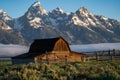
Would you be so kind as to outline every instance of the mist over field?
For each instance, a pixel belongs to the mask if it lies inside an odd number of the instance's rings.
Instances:
[[[17,45],[10,44],[6,45],[4,44],[0,44],[0,57],[5,56],[13,56],[21,54],[28,52],[28,48],[29,49],[27,46]]]
[[[70,46],[71,50],[78,52],[89,52],[100,51],[113,50],[113,49],[120,50],[120,43],[101,43],[99,44],[93,44],[79,45],[72,45]]]
[[[70,45],[70,47],[72,51],[81,52],[89,52],[98,51],[113,50],[113,49],[120,50],[120,43],[102,43],[100,44],[94,44],[80,45]],[[4,44],[0,44],[0,57],[10,57],[14,56],[28,52],[29,48],[28,46],[18,45],[9,44],[9,45]]]

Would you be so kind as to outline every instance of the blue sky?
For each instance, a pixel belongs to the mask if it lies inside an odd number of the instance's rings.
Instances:
[[[116,19],[120,21],[120,0],[40,0],[41,3],[44,9],[47,9],[45,10],[50,11],[57,7],[59,7],[68,12],[74,12],[78,9],[83,6],[87,8],[88,10],[94,14],[101,15],[103,15],[109,18],[111,18]],[[0,9],[4,9],[8,14],[9,15],[14,18],[16,18],[22,16],[28,9],[31,5],[32,4],[36,1],[38,0],[0,0]]]

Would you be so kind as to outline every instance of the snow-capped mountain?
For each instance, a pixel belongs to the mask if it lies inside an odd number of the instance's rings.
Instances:
[[[5,24],[9,26],[9,28],[13,30],[17,30],[20,34],[23,40],[27,41],[27,43],[29,43],[33,41],[34,39],[47,38],[62,36],[63,37],[71,44],[76,44],[85,43],[83,44],[92,43],[111,42],[120,42],[120,22],[119,22],[116,20],[108,18],[103,16],[95,15],[89,11],[84,7],[79,8],[76,12],[69,13],[65,11],[58,7],[49,12],[44,9],[39,1],[37,1],[28,8],[28,11],[22,16],[18,18],[14,19],[8,16],[6,12],[2,10],[0,10],[0,20],[4,22]],[[6,26],[4,26],[2,24],[1,28]]]
[[[4,10],[0,9],[0,24],[1,22],[0,28],[4,30],[11,30],[12,28],[8,25],[7,24],[11,19],[12,21],[12,18],[8,16],[8,15]]]
[[[12,18],[8,16],[8,14],[2,9],[0,9],[0,19],[2,19],[4,21],[12,20]]]
[[[59,25],[68,19],[69,13],[65,12],[65,11],[58,7],[55,9],[51,11],[53,12],[49,12],[49,17],[50,21],[52,24],[52,25],[57,27]]]
[[[1,8],[0,13],[0,43],[9,44],[13,43],[14,44],[19,44],[17,43],[21,44],[25,44],[25,41],[22,36],[20,31],[16,30],[13,28],[12,27],[13,22],[13,18],[9,17],[7,13],[3,10]]]

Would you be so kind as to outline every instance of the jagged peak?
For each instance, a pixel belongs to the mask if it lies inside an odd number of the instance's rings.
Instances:
[[[41,7],[42,7],[39,1],[34,2],[30,7],[29,10],[37,10]]]
[[[47,16],[48,12],[44,9],[43,8],[40,2],[38,1],[37,1],[33,3],[28,10],[28,12],[26,12],[33,16],[38,16],[40,13],[41,15],[46,14]]]
[[[37,1],[33,3],[32,6],[32,7],[41,6],[41,5],[40,1]]]
[[[100,15],[102,16],[99,16],[100,18],[106,21],[108,20],[108,18],[104,16]]]
[[[68,15],[70,14],[59,7],[55,7],[57,8],[53,9],[52,13],[53,12],[56,11],[54,12],[59,12],[63,14],[64,13]]]
[[[8,16],[7,12],[6,12],[2,9],[0,9],[0,18],[4,20],[4,21],[8,20],[12,20],[12,18]]]
[[[76,11],[83,12],[90,12],[86,9],[88,8],[85,8],[84,6],[80,8]]]
[[[95,16],[84,7],[80,7],[82,8],[79,8],[76,12],[77,15],[85,17],[92,16],[93,17]]]
[[[4,10],[2,9],[0,9],[0,13],[4,12]]]
[[[60,11],[62,13],[64,13],[64,11],[59,7],[58,7],[53,10]]]
[[[0,14],[8,14],[2,9],[0,9]]]

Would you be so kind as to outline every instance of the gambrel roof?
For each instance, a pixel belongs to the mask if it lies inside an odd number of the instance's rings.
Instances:
[[[37,39],[31,44],[30,48],[29,53],[38,53],[38,52],[42,53],[52,51],[54,47],[56,42],[60,39],[64,40],[68,46],[69,47],[68,43],[61,37],[59,37],[55,38],[43,39]]]
[[[67,45],[67,46],[69,49],[70,52],[69,43],[68,45],[67,41],[65,41],[62,37],[58,37],[56,38],[42,39],[36,39],[31,45],[28,53],[26,53],[13,57],[14,58],[30,58],[34,57],[38,55],[40,55],[44,53],[46,53],[52,51],[55,46],[55,44],[58,40],[62,39]]]

